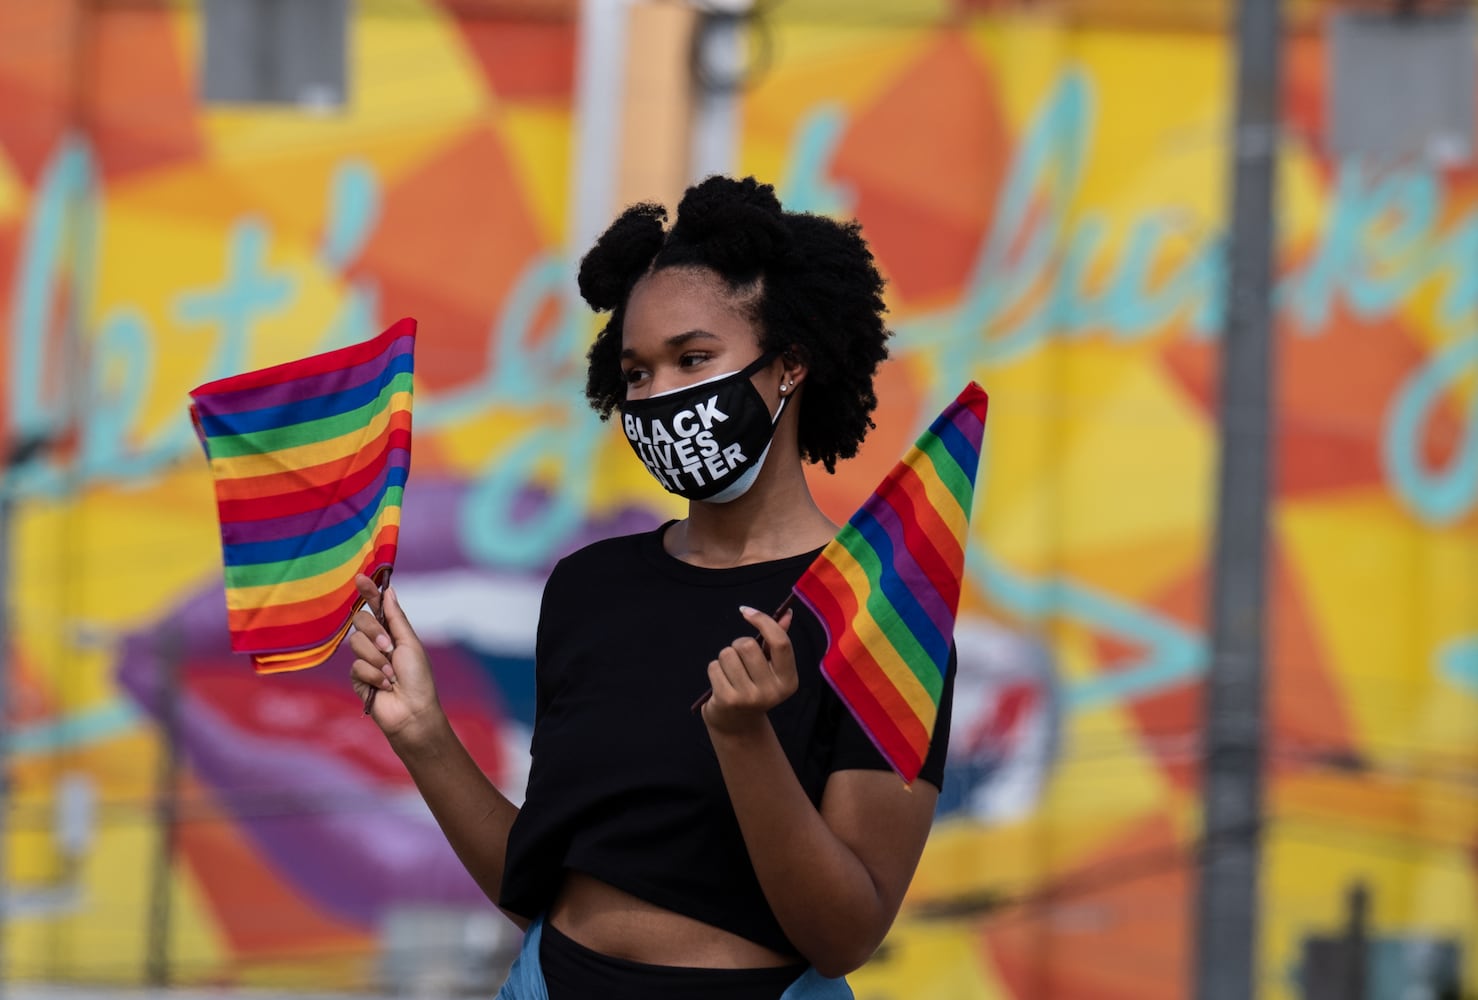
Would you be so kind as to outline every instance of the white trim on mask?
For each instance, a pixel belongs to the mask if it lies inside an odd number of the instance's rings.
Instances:
[[[706,378],[696,382],[674,387],[657,394],[647,396],[637,400],[629,400],[625,402],[641,403],[662,398],[671,394],[700,387],[724,379],[729,378],[744,371],[751,366],[758,366],[755,371],[750,373],[750,379],[766,366],[759,363],[765,361],[767,356],[773,355],[768,363],[772,364],[774,360],[780,356],[780,352],[772,349],[763,352],[754,360],[733,370]]]
[[[703,386],[732,376],[742,371],[745,366],[692,383],[675,387],[662,392],[644,397],[640,400],[634,400],[631,402],[640,402],[662,398],[671,394]]]

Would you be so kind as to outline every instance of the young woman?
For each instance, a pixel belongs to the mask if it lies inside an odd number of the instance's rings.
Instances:
[[[378,689],[372,712],[471,875],[526,933],[524,949],[500,997],[738,1000],[852,996],[841,977],[866,961],[890,928],[924,847],[941,781],[950,719],[953,663],[922,780],[905,787],[819,674],[825,634],[805,610],[770,615],[837,528],[812,501],[801,464],[851,458],[872,423],[874,373],[886,354],[881,280],[858,226],[783,210],[769,185],[713,177],[686,192],[670,230],[660,206],[636,205],[618,218],[581,263],[580,289],[588,304],[611,317],[590,351],[587,396],[604,419],[618,410],[622,431],[656,480],[689,501],[688,515],[653,532],[598,542],[558,562],[546,585],[536,640],[537,704],[530,773],[524,805],[516,808],[479,772],[438,707],[429,662],[391,588],[384,594],[383,627],[366,611],[357,616],[352,680],[362,699]],[[380,605],[373,584],[361,577],[360,587],[374,611]],[[707,687],[712,693],[696,712],[690,706]]]

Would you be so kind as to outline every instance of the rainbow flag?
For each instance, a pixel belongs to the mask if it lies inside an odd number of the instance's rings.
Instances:
[[[794,593],[821,621],[829,643],[821,664],[822,672],[891,765],[909,783],[916,778],[928,752],[953,639],[974,490],[989,396],[972,381],[934,422],[795,584]]]
[[[396,557],[403,490],[409,470],[415,321],[407,317],[368,342],[208,383],[191,391],[190,415],[210,461],[222,539],[231,649],[251,655],[256,671],[266,673],[307,668],[325,662],[348,632],[353,615],[363,603],[352,581],[357,572],[385,582]]]

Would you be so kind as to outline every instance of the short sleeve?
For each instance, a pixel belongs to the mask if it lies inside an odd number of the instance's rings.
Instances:
[[[551,638],[560,635],[567,624],[560,619],[571,603],[561,596],[566,574],[565,563],[562,559],[554,567],[546,580],[542,593],[539,617],[536,627],[535,648],[535,732],[558,681],[549,675],[553,668],[553,659],[549,654]]]
[[[829,692],[829,696],[837,702],[836,731],[829,770],[833,772],[852,769],[877,770],[891,770],[891,766],[838,697]],[[957,667],[957,653],[951,645],[938,712],[929,750],[918,776],[942,790],[951,726],[954,686]]]

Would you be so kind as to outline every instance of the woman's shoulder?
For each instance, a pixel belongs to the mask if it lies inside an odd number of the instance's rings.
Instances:
[[[642,566],[650,562],[650,553],[654,547],[660,547],[660,539],[667,523],[657,528],[640,532],[608,536],[589,541],[560,558],[550,572],[549,582],[579,579],[618,573],[627,577],[639,575]]]

